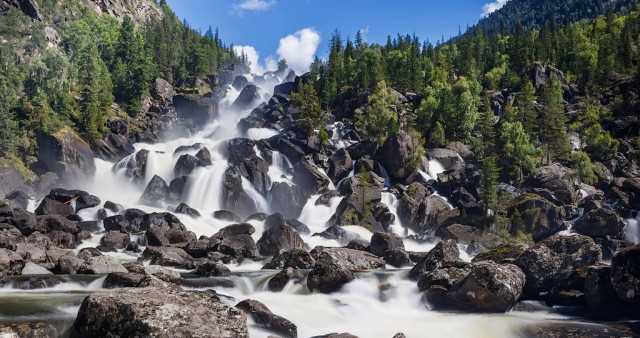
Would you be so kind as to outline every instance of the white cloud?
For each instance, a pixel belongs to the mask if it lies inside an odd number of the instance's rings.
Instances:
[[[240,56],[244,54],[247,58],[250,64],[251,73],[258,74],[262,74],[268,70],[274,70],[278,67],[269,67],[268,62],[266,68],[260,64],[259,59],[259,54],[256,49],[252,46],[234,46],[234,52]],[[267,62],[269,59],[267,57]]]
[[[482,8],[483,12],[480,17],[485,17],[494,12],[498,10],[504,6],[508,0],[494,0],[496,1],[490,3],[486,3]]]
[[[320,42],[320,34],[313,28],[305,28],[295,33],[287,36],[281,39],[279,45],[277,52],[281,59],[285,59],[289,67],[299,73],[308,72],[310,64],[314,61],[314,57]]]
[[[267,1],[263,0],[244,0],[244,2],[237,4],[232,5],[232,7],[239,16],[243,15],[244,11],[264,11],[268,9],[276,4],[276,0],[271,0]]]
[[[320,42],[320,35],[312,28],[306,28],[280,39],[279,46],[277,50],[278,58],[272,55],[268,56],[261,64],[259,52],[252,46],[234,46],[234,52],[240,56],[245,55],[250,64],[251,73],[256,74],[263,74],[268,71],[275,71],[277,68],[278,59],[285,59],[289,67],[300,74],[308,71],[311,64],[314,60],[315,54]]]

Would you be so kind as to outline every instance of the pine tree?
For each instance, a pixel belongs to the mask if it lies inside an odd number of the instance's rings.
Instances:
[[[480,185],[481,197],[484,202],[485,209],[492,208],[496,201],[496,190],[498,186],[499,169],[496,161],[495,157],[491,156],[484,159],[482,163],[482,169],[480,181]]]
[[[524,130],[520,122],[511,123],[509,122],[504,122],[501,127],[500,132],[500,140],[502,144],[503,153],[507,156],[512,159],[517,176],[519,180],[522,180],[524,175],[523,170],[531,173],[535,172],[537,160],[536,158],[541,155],[540,150],[531,142],[529,137]]]
[[[562,88],[558,77],[553,73],[544,88],[541,98],[541,102],[544,107],[543,110],[541,128],[540,133],[542,142],[545,146],[546,156],[547,162],[557,158],[561,159],[566,158],[570,147],[565,125],[566,119],[564,112]]]
[[[518,113],[519,117],[518,119],[522,124],[525,131],[533,140],[537,139],[539,124],[539,116],[535,103],[536,98],[535,95],[535,88],[530,80],[526,79],[522,85],[522,89],[518,97]]]

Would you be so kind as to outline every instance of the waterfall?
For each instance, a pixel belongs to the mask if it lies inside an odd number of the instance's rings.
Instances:
[[[632,211],[629,219],[627,219],[627,224],[625,228],[625,239],[635,244],[640,243],[640,211]],[[635,213],[635,218],[634,216]]]

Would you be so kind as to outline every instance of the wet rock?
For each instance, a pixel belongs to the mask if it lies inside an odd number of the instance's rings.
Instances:
[[[586,279],[584,283],[584,299],[590,310],[599,311],[619,310],[624,308],[625,306],[622,300],[617,296],[616,291],[613,287],[611,277],[611,266],[599,265],[588,267],[587,272]]]
[[[135,233],[145,231],[149,229],[153,225],[154,225],[164,230],[168,230],[175,229],[184,231],[187,229],[176,216],[170,213],[154,213],[146,214],[142,213],[144,214],[135,218],[131,221],[131,232]]]
[[[383,145],[379,151],[381,158],[381,160],[389,175],[398,179],[404,179],[411,173],[409,168],[410,156],[413,153],[415,146],[411,137],[402,131],[387,138]]]
[[[164,79],[160,78],[156,78],[151,88],[150,93],[154,100],[160,101],[159,102],[164,105],[167,104],[172,104],[174,95],[174,89],[172,85]]]
[[[140,199],[142,203],[154,205],[163,200],[167,196],[169,191],[169,187],[163,179],[157,175],[155,175],[148,184],[145,189]]]
[[[97,248],[104,252],[110,251],[112,252],[116,252],[120,249],[125,249],[130,242],[130,238],[128,234],[117,231],[109,231],[103,235],[100,241],[100,247]]]
[[[35,212],[36,215],[60,215],[66,217],[73,214],[74,212],[73,208],[69,205],[50,198],[44,198],[36,209]]]
[[[117,215],[108,217],[103,220],[103,224],[106,231],[130,231],[130,222],[125,216],[121,215]]]
[[[282,251],[275,255],[272,260],[268,263],[264,265],[263,269],[275,269],[280,270],[288,268],[301,269],[312,269],[316,262],[313,256],[306,249],[302,248],[294,248],[287,251]]]
[[[173,99],[174,106],[179,118],[189,121],[192,126],[196,127],[200,127],[204,126],[218,115],[218,107],[216,103],[203,97],[196,95],[175,95]]]
[[[190,207],[185,203],[181,203],[176,209],[175,212],[181,214],[185,214],[190,216],[195,219],[195,218],[199,218],[201,215],[197,210]]]
[[[161,266],[157,265],[149,265],[143,268],[146,275],[155,277],[163,281],[170,283],[176,283],[180,281],[181,276],[179,272],[165,268]]]
[[[59,270],[61,274],[67,274],[72,275],[76,274],[85,261],[81,259],[74,256],[63,256],[58,259]]]
[[[124,288],[133,287],[137,287],[141,285],[145,278],[144,274],[137,273],[123,272],[114,272],[107,275],[103,284],[103,287],[107,289]]]
[[[221,229],[215,234],[211,237],[220,238],[225,238],[234,236],[239,235],[251,235],[255,233],[255,229],[252,224],[246,223],[241,223],[239,224],[233,224],[225,227]]]
[[[239,91],[240,91],[246,86],[247,86],[249,82],[245,76],[240,75],[235,78],[232,84],[232,87]]]
[[[275,333],[283,337],[297,337],[297,328],[295,324],[284,318],[273,313],[263,304],[257,301],[248,299],[240,302],[235,307],[243,311],[248,315],[252,317],[255,322],[261,327],[267,330]]]
[[[24,275],[52,275],[53,273],[39,265],[35,264],[31,262],[27,262],[22,270],[21,274]]]
[[[404,249],[404,245],[403,241],[401,237],[393,233],[382,232],[378,232],[373,234],[370,244],[369,249],[370,252],[378,256],[383,257],[387,251],[397,249]]]
[[[174,173],[175,177],[188,176],[198,165],[199,161],[196,157],[192,155],[185,154],[180,156],[174,168]]]
[[[438,243],[433,249],[429,251],[427,255],[410,270],[408,277],[412,279],[416,279],[430,271],[444,267],[449,267],[454,266],[460,263],[459,254],[459,250],[455,241],[451,240],[446,240]]]
[[[100,205],[101,201],[98,197],[92,195],[86,194],[78,197],[75,202],[76,202],[76,211],[78,211],[89,208],[95,207],[99,205]]]
[[[356,278],[352,271],[358,271],[374,269],[382,269],[385,265],[384,260],[372,254],[366,252],[344,248],[324,248],[317,255],[315,268],[308,275],[307,285],[311,291],[317,290],[323,293],[329,293],[337,291],[345,284]]]
[[[337,182],[348,175],[351,170],[353,166],[352,160],[348,152],[343,148],[332,154],[329,158],[329,169],[327,175],[335,182]]]
[[[195,272],[200,275],[210,277],[226,276],[230,275],[230,270],[224,265],[216,262],[208,261],[204,263],[199,264]]]
[[[431,160],[435,160],[439,162],[446,171],[459,169],[463,167],[464,163],[460,156],[455,151],[448,149],[440,148],[438,149],[433,149],[428,152],[428,156]]]
[[[299,162],[294,162],[294,172],[293,183],[300,187],[308,194],[313,195],[326,192],[328,188],[330,181],[311,161],[301,161]]]
[[[600,262],[602,258],[601,250],[595,242],[590,238],[582,235],[566,236],[555,235],[539,243],[523,252],[514,262],[526,275],[525,295],[536,298],[539,293],[550,291],[554,284],[558,282],[565,276],[577,268],[585,266],[593,265]]]
[[[345,230],[337,225],[333,225],[322,231],[324,232],[314,234],[313,236],[318,236],[322,237],[326,239],[331,239],[341,241],[345,241],[347,242],[355,239],[359,239],[359,235],[355,233]]]
[[[352,160],[357,160],[367,155],[372,156],[375,154],[378,148],[378,143],[374,141],[361,141],[350,146],[346,148]]]
[[[155,265],[168,266],[178,267],[186,265],[186,260],[191,257],[182,249],[173,247],[164,247],[148,246],[143,253],[143,257],[151,260],[151,264]]]
[[[581,267],[568,274],[553,286],[546,296],[545,301],[548,306],[585,306],[585,285],[588,271],[588,267]]]
[[[235,258],[255,258],[260,256],[258,249],[253,239],[250,235],[244,234],[226,237],[225,237],[219,245],[218,250],[222,253],[231,256]]]
[[[0,196],[5,196],[5,198],[12,200],[12,198],[8,197],[8,194],[13,191],[17,188],[23,185],[24,181],[22,175],[14,168],[10,166],[0,166]]]
[[[44,172],[50,171],[56,173],[63,181],[74,182],[80,177],[92,175],[95,171],[94,158],[94,153],[86,143],[78,138],[70,129],[65,129],[52,135],[48,135],[44,133],[40,133],[37,138],[39,153],[37,166]]]
[[[467,312],[506,312],[514,305],[521,295],[525,282],[525,275],[517,266],[510,264],[499,264],[488,261],[484,261],[475,264],[471,267],[471,271],[465,279],[448,290],[445,297],[449,308]]]
[[[183,337],[249,337],[245,318],[241,311],[227,306],[214,295],[204,292],[187,292],[163,288],[141,288],[133,289],[129,288],[116,291],[92,294],[83,301],[77,318],[71,330],[71,337],[102,336],[123,336],[158,337],[162,336]],[[121,313],[127,313],[127,317],[122,317]]]
[[[236,215],[232,212],[227,210],[219,210],[213,213],[213,217],[219,220],[238,223],[242,223],[242,219]]]
[[[370,242],[366,240],[360,239],[354,239],[349,242],[346,246],[346,247],[350,249],[364,251],[369,252],[369,250]]]
[[[8,337],[33,338],[54,338],[59,336],[57,330],[52,326],[46,323],[40,322],[19,322],[17,323],[0,323],[0,335]]]
[[[308,226],[301,222],[295,219],[289,219],[285,221],[285,225],[286,225],[292,228],[301,234],[307,234],[307,235],[311,233],[311,231],[308,227]]]
[[[113,257],[107,256],[98,256],[96,257],[92,257],[87,260],[82,264],[78,270],[78,273],[85,274],[107,274],[113,272],[127,272],[127,270],[120,264],[119,260]]]
[[[9,193],[4,197],[8,200],[13,208],[18,208],[25,209],[28,207],[30,198],[28,194],[21,190],[14,190]],[[0,168],[0,176],[2,175],[1,170],[2,172],[1,166]]]
[[[243,88],[239,96],[234,102],[231,107],[233,109],[240,110],[244,110],[250,108],[255,104],[253,103],[261,98],[258,92],[258,89],[255,85],[251,84]]]
[[[472,262],[477,262],[485,260],[490,260],[499,263],[513,262],[516,258],[520,256],[524,251],[528,249],[528,246],[523,244],[504,244],[477,255],[473,258]]]
[[[272,212],[276,212],[282,214],[287,219],[296,219],[300,216],[301,212],[309,197],[301,188],[295,185],[291,186],[284,182],[275,182],[271,188],[270,192],[269,192],[271,200],[271,208]]]
[[[603,208],[600,208],[591,210],[585,214],[573,225],[572,229],[581,234],[592,237],[598,237],[611,236],[620,239],[624,237],[624,231],[625,223],[614,211]]]
[[[611,263],[611,283],[619,298],[628,303],[636,305],[640,305],[640,244],[624,249],[615,254]]]
[[[409,253],[405,250],[401,248],[393,248],[395,249],[386,250],[382,257],[386,263],[392,266],[399,268],[412,265],[411,260]]]
[[[289,250],[295,248],[300,248],[304,247],[304,242],[298,233],[294,229],[284,225],[270,227],[266,230],[256,244],[261,255],[264,256],[272,256],[278,254],[282,250]]]
[[[273,292],[278,292],[282,291],[287,284],[292,280],[296,282],[299,282],[303,280],[305,276],[298,270],[289,267],[284,269],[277,274],[269,280],[268,285],[268,289]]]
[[[470,272],[468,268],[446,267],[448,268],[442,268],[429,271],[425,274],[422,275],[418,281],[418,289],[425,292],[434,286],[441,286],[448,290],[449,289],[463,280]]]

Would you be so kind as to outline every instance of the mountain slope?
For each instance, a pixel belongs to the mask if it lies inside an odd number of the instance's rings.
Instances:
[[[503,23],[508,30],[513,31],[519,21],[524,27],[533,26],[539,27],[546,21],[550,21],[555,14],[556,23],[562,23],[565,19],[565,13],[567,22],[574,22],[583,19],[590,19],[606,13],[608,8],[611,7],[614,13],[626,13],[633,7],[637,0],[510,0],[499,10],[491,14],[479,22],[479,26],[485,25],[491,28],[499,28]]]

